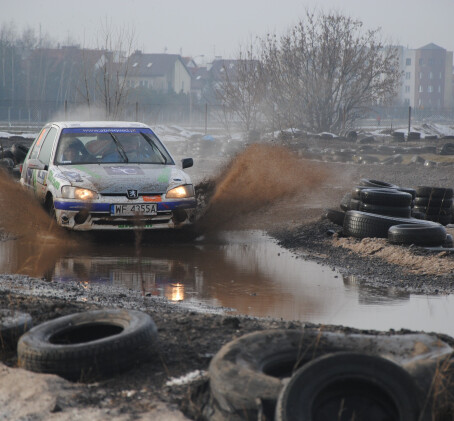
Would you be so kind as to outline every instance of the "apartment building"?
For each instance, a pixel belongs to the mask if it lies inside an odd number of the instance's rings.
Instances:
[[[453,80],[453,52],[450,52],[432,43],[417,49],[410,49],[403,47],[398,47],[399,61],[399,66],[402,73],[402,83],[396,101],[398,104],[411,106],[416,108],[425,109],[437,109],[450,108],[454,107]]]

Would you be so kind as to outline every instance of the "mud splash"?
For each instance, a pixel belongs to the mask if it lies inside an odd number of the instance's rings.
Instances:
[[[214,190],[203,213],[199,218],[197,225],[202,232],[216,231],[225,228],[227,224],[245,215],[267,207],[286,197],[298,194],[304,201],[304,195],[313,196],[314,191],[323,186],[330,177],[329,171],[310,161],[303,160],[295,156],[287,149],[280,146],[257,144],[253,144],[232,160],[217,178],[214,183]],[[205,187],[210,187],[210,183],[206,183]]]
[[[62,256],[70,249],[76,246],[76,242],[70,239],[66,232],[56,224],[32,195],[23,189],[19,183],[3,173],[0,177],[0,240],[7,241],[16,241],[20,242],[20,255],[12,264],[12,272],[33,276],[42,276],[48,269],[52,267],[57,259]]]

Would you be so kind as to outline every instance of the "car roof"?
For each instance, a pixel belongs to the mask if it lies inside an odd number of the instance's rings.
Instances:
[[[77,127],[86,128],[141,128],[150,128],[146,124],[138,122],[116,121],[58,121],[54,122],[50,122],[45,126],[56,125],[62,128],[79,128]]]

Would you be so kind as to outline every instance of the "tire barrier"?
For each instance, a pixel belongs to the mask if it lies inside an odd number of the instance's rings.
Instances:
[[[403,368],[387,359],[377,356],[351,352],[345,352],[326,355],[313,360],[299,369],[285,386],[279,396],[276,411],[275,421],[312,420],[343,420],[374,421],[388,420],[415,421],[419,419],[421,397],[421,393],[412,377]]]
[[[433,223],[433,225],[421,224],[409,224],[395,225],[389,228],[388,235],[388,241],[392,244],[402,244],[424,246],[430,247],[435,246],[441,246],[447,242],[447,234],[446,230],[442,225]]]
[[[10,350],[16,348],[19,338],[33,326],[32,319],[30,314],[7,309],[0,309],[0,350]]]
[[[453,189],[451,188],[434,187],[426,186],[418,186],[416,189],[416,194],[414,211],[424,215],[422,219],[437,222],[443,225],[447,225],[452,222],[453,206]]]
[[[232,421],[249,420],[258,420],[258,412],[267,412],[268,419],[272,419],[278,398],[288,378],[294,376],[300,368],[328,354],[346,352],[364,352],[371,355],[385,357],[402,367],[410,366],[417,368],[421,361],[425,362],[424,374],[414,368],[415,380],[426,397],[431,385],[424,382],[435,374],[438,361],[443,358],[449,358],[454,350],[437,336],[423,333],[386,335],[358,334],[322,331],[318,329],[278,329],[250,333],[234,340],[223,346],[212,360],[208,369],[210,389],[210,412],[208,418],[213,421],[228,420]],[[317,382],[317,375],[307,382]],[[398,370],[404,377],[409,378],[403,371]],[[412,394],[414,386],[407,390]],[[423,352],[415,352],[416,348]]]
[[[346,212],[343,227],[343,231],[344,235],[351,236],[357,238],[375,237],[378,238],[388,238],[388,229],[394,225],[404,224],[421,223],[421,220],[413,218],[402,218],[390,216],[374,214],[360,211],[355,211],[351,210]]]
[[[398,187],[397,185],[379,180],[369,179],[365,178],[361,178],[359,184],[361,186],[373,187],[386,188],[390,188],[397,189]]]
[[[399,206],[389,206],[375,205],[361,202],[359,209],[361,211],[380,215],[400,217],[407,218],[411,217],[411,207],[409,206],[397,207]]]
[[[357,186],[343,196],[340,205],[342,212],[331,208],[324,216],[338,226],[343,217],[342,234],[360,239],[368,237],[387,238],[390,243],[404,245],[411,244],[430,247],[436,246],[449,247],[446,230],[441,227],[453,222],[454,207],[453,188],[419,186],[415,188],[401,187],[394,184],[379,180],[362,178]],[[412,229],[408,227],[392,230],[389,237],[388,232],[391,226],[422,223],[427,225]]]
[[[71,381],[90,381],[110,377],[131,368],[136,364],[150,359],[157,337],[157,328],[149,315],[138,311],[128,310],[99,310],[73,314],[55,319],[36,326],[20,338],[18,345],[18,356],[19,366],[31,371],[56,374]]]
[[[366,189],[361,191],[360,196],[362,203],[374,205],[379,205],[401,207],[407,207],[411,206],[412,198],[411,194],[396,190],[388,189],[390,190],[384,190]]]

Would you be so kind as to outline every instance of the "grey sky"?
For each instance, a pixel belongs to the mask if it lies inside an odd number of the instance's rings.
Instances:
[[[59,0],[0,0],[0,24],[14,22],[19,30],[29,26],[46,33],[54,40],[63,44],[68,38],[82,45],[95,46],[101,22],[107,20],[116,28],[134,28],[138,48],[148,53],[168,52],[195,56],[204,54],[207,59],[215,56],[234,57],[240,44],[245,44],[251,37],[258,36],[262,37],[268,32],[282,33],[297,22],[307,8],[317,7],[325,11],[336,10],[362,20],[367,28],[382,28],[383,37],[396,44],[417,48],[432,42],[450,51],[454,51],[454,0],[233,0],[79,0],[75,1]]]

